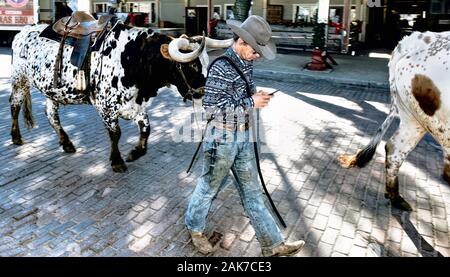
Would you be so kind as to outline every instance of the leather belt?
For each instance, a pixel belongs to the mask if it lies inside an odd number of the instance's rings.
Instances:
[[[250,124],[248,123],[240,123],[228,124],[224,124],[220,122],[216,122],[215,121],[211,122],[211,125],[215,127],[215,128],[228,130],[229,131],[238,131],[242,132],[248,130],[250,126]]]

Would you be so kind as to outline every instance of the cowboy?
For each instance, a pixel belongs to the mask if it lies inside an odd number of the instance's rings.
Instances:
[[[263,193],[257,178],[257,171],[255,167],[255,155],[250,140],[249,119],[254,108],[259,109],[266,107],[273,96],[261,90],[257,92],[253,79],[253,61],[261,57],[274,60],[276,53],[276,48],[271,38],[271,29],[268,23],[260,16],[252,15],[242,23],[234,20],[228,20],[227,22],[234,34],[234,43],[225,53],[226,59],[216,59],[212,64],[209,71],[205,87],[205,95],[203,105],[209,118],[212,118],[207,126],[203,146],[204,153],[202,174],[191,198],[186,212],[185,221],[193,242],[200,253],[205,254],[213,252],[213,246],[204,233],[206,226],[206,218],[214,198],[226,182],[228,174],[231,168],[236,178],[236,187],[238,191],[246,213],[250,220],[262,249],[263,256],[280,256],[296,254],[303,246],[305,241],[285,242],[279,227],[264,203]]]

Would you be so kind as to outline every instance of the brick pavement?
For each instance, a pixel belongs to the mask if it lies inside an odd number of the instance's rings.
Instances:
[[[203,256],[193,248],[183,221],[185,208],[199,175],[200,162],[189,177],[184,173],[195,149],[196,143],[180,141],[176,135],[182,125],[190,122],[191,106],[170,90],[162,90],[149,109],[152,128],[147,155],[128,165],[129,172],[123,174],[112,173],[109,163],[109,138],[100,119],[91,105],[61,107],[61,121],[77,149],[75,154],[66,154],[60,149],[56,136],[44,117],[44,97],[33,91],[33,113],[40,127],[29,131],[22,127],[25,144],[20,147],[13,146],[10,139],[9,84],[7,79],[0,77],[0,153],[3,160],[0,169],[0,256]],[[438,252],[444,256],[450,256],[449,220],[450,216],[450,188],[442,179],[442,152],[428,136],[409,156],[400,171],[401,192],[415,210],[408,215],[395,212],[384,198],[384,142],[379,147],[373,161],[364,169],[343,170],[336,162],[336,157],[343,152],[354,152],[368,141],[386,115],[389,98],[387,91],[333,86],[327,83],[305,83],[266,81],[259,79],[257,85],[281,89],[268,108],[261,113],[263,124],[262,169],[271,195],[288,225],[283,232],[289,240],[306,239],[307,245],[298,256],[435,256]],[[224,235],[213,256],[261,256],[260,247],[229,178],[230,185],[215,199],[208,221],[208,233],[218,232]],[[119,146],[124,156],[133,148],[138,139],[137,127],[131,122],[121,120],[122,138]]]

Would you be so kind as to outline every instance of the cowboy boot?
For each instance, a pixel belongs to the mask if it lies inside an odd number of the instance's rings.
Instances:
[[[295,254],[299,252],[303,247],[305,243],[302,239],[297,241],[291,242],[284,242],[281,244],[271,249],[263,249],[262,252],[263,256],[266,257],[286,256],[290,256]]]
[[[192,241],[192,242],[199,252],[205,255],[209,254],[209,253],[213,252],[213,247],[206,236],[200,232],[189,231]]]

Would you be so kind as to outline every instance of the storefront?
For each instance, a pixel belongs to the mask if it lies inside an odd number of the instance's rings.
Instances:
[[[126,22],[130,25],[139,27],[158,26],[158,5],[157,1],[134,0],[130,1],[125,0],[118,3],[114,3],[110,1],[97,1],[93,0],[93,11],[98,14],[101,13],[108,13],[111,6],[115,4],[118,13],[127,14]]]
[[[368,44],[374,47],[386,47],[393,48],[401,38],[415,31],[428,31],[441,32],[450,30],[450,0],[420,0],[416,1],[408,0],[393,0],[391,1],[380,1],[381,5],[378,7],[373,7],[369,9],[369,25],[367,26]]]
[[[121,11],[124,12],[129,13],[130,17],[130,25],[137,26],[148,26],[152,25],[153,26],[157,24],[157,5],[156,1],[144,1],[135,0],[131,1],[128,1],[121,6]]]

